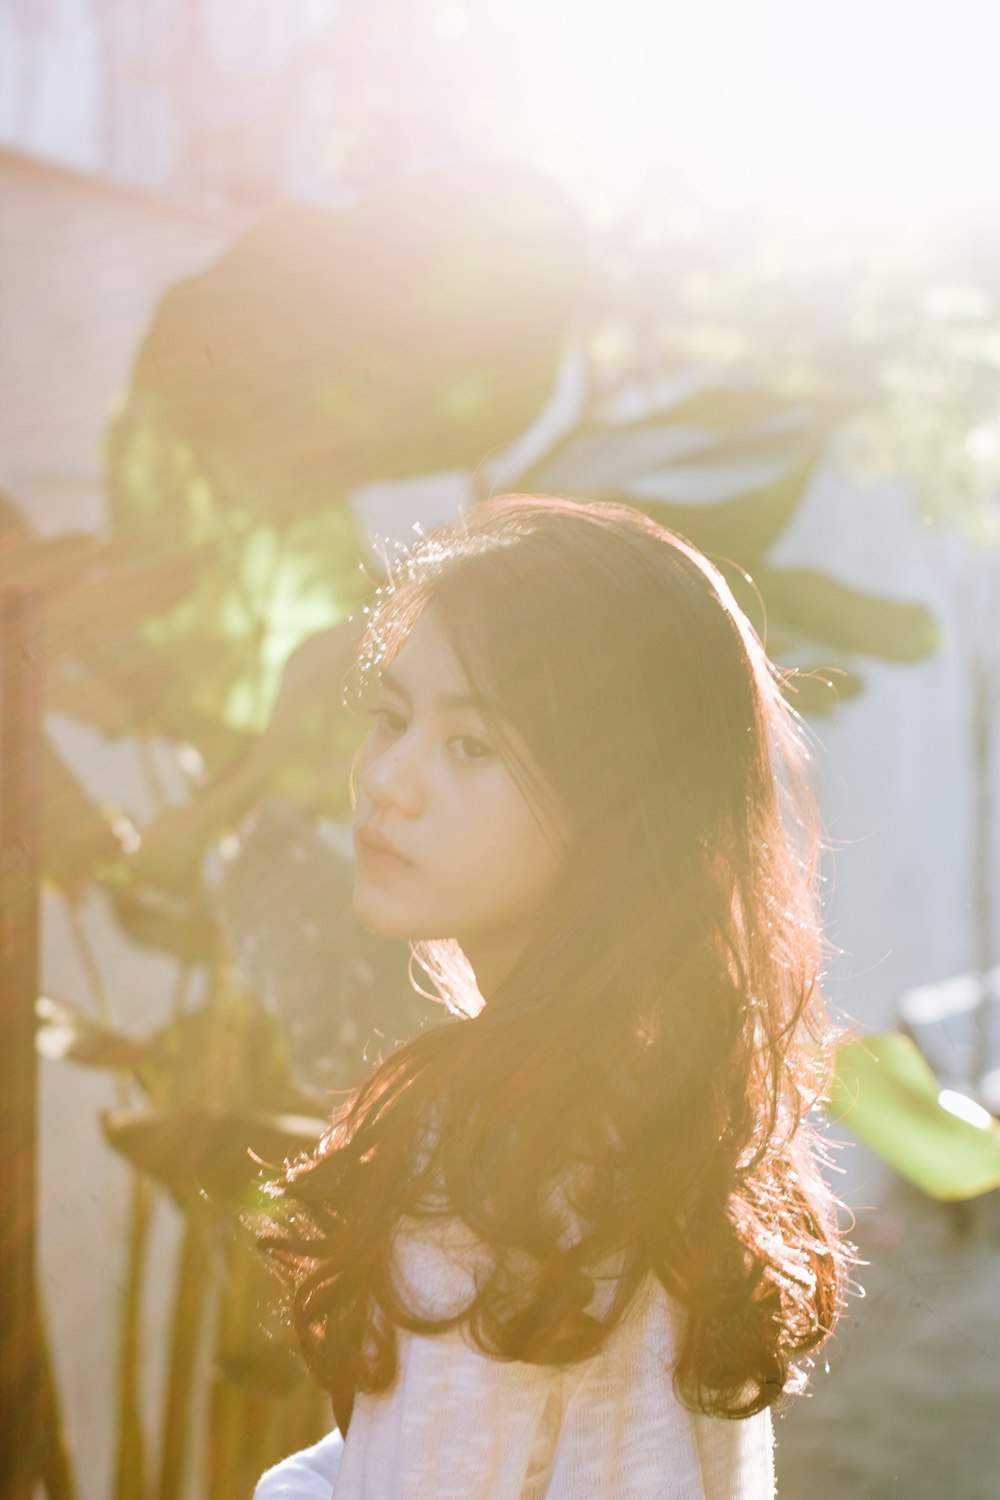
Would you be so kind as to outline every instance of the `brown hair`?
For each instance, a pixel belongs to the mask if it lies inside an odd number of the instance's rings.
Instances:
[[[512,768],[539,809],[551,799],[570,827],[564,871],[530,947],[479,1014],[428,1030],[384,1060],[338,1114],[322,1145],[272,1185],[273,1221],[260,1243],[290,1283],[293,1319],[309,1366],[332,1392],[342,1426],[355,1390],[384,1391],[397,1377],[396,1327],[432,1333],[464,1322],[479,1348],[498,1357],[559,1365],[597,1350],[650,1271],[687,1312],[674,1386],[689,1408],[736,1418],[757,1412],[797,1381],[799,1361],[829,1335],[841,1303],[846,1259],[807,1113],[826,1088],[831,1033],[817,985],[822,950],[812,884],[817,840],[806,771],[807,741],[764,651],[717,569],[682,539],[629,507],[514,495],[485,502],[417,547],[376,599],[359,662],[362,689],[394,656],[420,612],[430,603],[475,691],[501,708],[495,726],[503,748],[506,725]],[[392,1237],[402,1218],[438,1215],[443,1204],[488,1248],[490,1269],[458,1317],[434,1320],[411,1308],[392,1273]],[[473,1011],[456,955],[445,942],[415,946],[454,1011]],[[621,1272],[613,1304],[598,1316],[591,1305],[595,1275],[612,1257]],[[557,1185],[571,1183],[578,1230],[569,1244],[551,1207]]]

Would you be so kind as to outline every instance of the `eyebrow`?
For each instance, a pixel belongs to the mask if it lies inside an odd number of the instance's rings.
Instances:
[[[456,708],[470,707],[480,710],[488,708],[486,701],[479,695],[471,693],[445,694],[438,697],[437,702],[441,707]],[[386,669],[381,675],[381,682],[383,686],[402,697],[408,704],[412,701],[409,693],[406,688],[390,670]]]

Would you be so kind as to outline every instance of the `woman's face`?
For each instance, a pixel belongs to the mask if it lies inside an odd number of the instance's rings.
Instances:
[[[375,723],[362,752],[353,825],[357,861],[354,912],[366,927],[385,936],[413,939],[458,939],[483,988],[483,971],[511,962],[527,941],[541,903],[558,877],[561,861],[555,833],[547,832],[500,754],[432,608],[426,608],[378,688],[372,711]]]

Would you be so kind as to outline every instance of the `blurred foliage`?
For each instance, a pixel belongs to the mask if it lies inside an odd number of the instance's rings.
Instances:
[[[46,593],[49,709],[136,748],[154,812],[94,803],[49,741],[45,870],[74,911],[96,890],[130,939],[179,963],[174,1015],[143,1039],[120,1034],[91,958],[92,1011],[47,997],[40,1006],[43,1051],[117,1075],[120,1104],[103,1121],[109,1143],[135,1168],[121,1339],[118,1500],[153,1494],[140,1408],[144,1276],[158,1195],[167,1194],[184,1215],[156,1494],[163,1500],[183,1492],[196,1422],[207,1433],[206,1495],[244,1494],[264,1464],[322,1431],[322,1412],[281,1340],[260,1330],[261,1269],[233,1226],[232,1211],[253,1201],[259,1158],[273,1168],[316,1138],[334,1091],[361,1077],[373,1036],[391,1046],[426,1022],[429,1011],[408,983],[405,949],[362,933],[350,913],[351,864],[344,828],[349,770],[362,732],[341,701],[367,595],[377,582],[350,500],[362,484],[461,470],[473,491],[547,489],[637,504],[712,554],[788,674],[787,688],[798,709],[823,713],[862,688],[864,656],[914,662],[935,647],[935,625],[922,605],[874,596],[814,570],[786,567],[772,557],[838,434],[871,394],[860,380],[789,381],[779,368],[752,378],[668,347],[635,298],[650,268],[612,275],[592,237],[549,183],[526,172],[452,169],[399,179],[342,208],[272,212],[208,269],[168,290],[144,340],[106,444],[112,527],[106,536],[36,537],[11,500],[0,505],[0,560],[4,584],[40,583]],[[168,751],[186,790],[180,798],[161,785],[156,759]],[[212,1357],[199,1342],[211,1324]]]
[[[107,453],[113,523],[145,557],[186,582],[174,610],[147,615],[143,634],[174,670],[184,701],[237,732],[262,729],[270,717],[282,667],[298,644],[342,618],[364,595],[360,541],[347,499],[363,482],[470,466],[524,429],[550,390],[583,273],[583,236],[556,192],[528,174],[505,172],[484,195],[469,172],[449,171],[398,184],[339,212],[298,206],[269,214],[205,272],[175,285],[164,297],[137,357],[126,402],[110,428]]]
[[[315,1144],[324,1127],[325,1101],[295,1084],[289,1069],[283,1026],[237,976],[224,949],[211,969],[211,991],[204,1005],[183,1012],[144,1041],[125,1036],[63,1000],[44,997],[39,1001],[39,1046],[45,1056],[112,1070],[128,1079],[142,1103],[105,1112],[102,1123],[107,1140],[135,1169],[121,1338],[116,1495],[124,1497],[151,1495],[173,1500],[188,1492],[190,1455],[197,1421],[204,1429],[207,1495],[249,1494],[260,1473],[293,1444],[305,1445],[326,1427],[325,1400],[301,1368],[286,1335],[261,1319],[270,1295],[270,1280],[245,1236],[234,1229],[233,1214],[256,1205],[262,1163],[274,1165]],[[140,1417],[142,1382],[142,1297],[155,1209],[149,1179],[168,1193],[185,1216],[173,1287],[173,1323],[166,1364],[159,1450],[151,1453]],[[204,1343],[207,1329],[215,1329],[213,1355],[206,1367]]]
[[[958,1094],[942,1091],[928,1063],[912,1039],[896,1032],[858,1039],[839,1048],[837,1070],[830,1108],[835,1118],[845,1123],[904,1177],[932,1197],[948,1201],[971,1198],[1000,1186],[1000,1126],[982,1107]]]
[[[601,89],[626,76],[619,55],[597,76],[573,52],[575,25],[531,15],[529,34],[507,0],[480,0],[474,8],[424,0],[367,0],[343,5],[301,52],[300,66],[330,80],[317,113],[328,135],[327,161],[337,180],[362,187],[419,171],[430,162],[530,161],[561,183],[589,218],[596,286],[588,332],[593,365],[617,381],[629,370],[643,383],[671,370],[696,368],[716,387],[736,382],[809,402],[818,397],[842,407],[833,446],[839,462],[861,481],[905,475],[921,515],[930,522],[962,520],[979,541],[1000,544],[1000,292],[996,204],[989,194],[967,200],[838,192],[825,180],[756,180],[751,142],[735,167],[701,154],[706,143],[669,129],[670,110],[657,114],[665,62],[637,71],[628,119],[636,134],[630,146],[614,134],[622,122]],[[660,120],[660,133],[637,127],[647,113]],[[485,59],[489,59],[489,88],[479,86]]]

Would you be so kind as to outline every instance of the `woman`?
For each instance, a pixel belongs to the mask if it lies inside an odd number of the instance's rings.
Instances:
[[[483,504],[418,546],[374,601],[359,663],[358,692],[375,717],[355,784],[356,914],[370,930],[407,939],[457,1019],[429,1030],[385,1059],[339,1114],[320,1148],[274,1185],[274,1225],[261,1242],[290,1283],[292,1315],[308,1365],[331,1392],[339,1432],[263,1476],[257,1500],[542,1500],[760,1500],[773,1494],[770,1410],[830,1332],[840,1307],[846,1257],[806,1116],[826,1084],[829,1032],[817,986],[820,946],[812,889],[814,851],[801,733],[762,648],[719,573],[688,544],[630,507],[534,497],[503,497]]]

